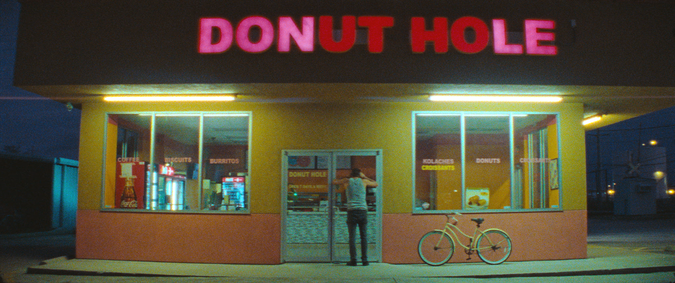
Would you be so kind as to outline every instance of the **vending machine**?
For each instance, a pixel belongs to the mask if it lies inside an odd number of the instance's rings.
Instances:
[[[117,162],[115,194],[115,208],[134,209],[140,209],[144,208],[145,200],[146,169],[145,162]]]
[[[222,180],[222,188],[223,200],[221,205],[221,209],[230,210],[241,210],[246,209],[246,177],[241,176],[239,177],[224,177]]]
[[[154,210],[185,210],[185,189],[186,177],[182,175],[176,175],[173,167],[162,165],[155,165],[148,168],[151,176],[149,183],[150,184],[147,188],[149,197],[146,203],[146,208]]]
[[[167,210],[185,210],[185,183],[186,177],[179,175],[175,175],[173,176],[164,176],[165,192],[165,200]]]

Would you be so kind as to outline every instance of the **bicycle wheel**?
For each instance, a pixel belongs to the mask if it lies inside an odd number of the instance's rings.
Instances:
[[[483,232],[479,237],[476,244],[478,250],[478,254],[481,260],[488,264],[494,264],[492,265],[500,264],[508,259],[512,250],[512,245],[510,237],[503,231],[495,229],[490,229]]]
[[[454,252],[454,241],[446,234],[439,231],[430,231],[421,238],[418,245],[418,252],[421,259],[426,263],[433,266],[441,265],[447,262],[452,256]]]

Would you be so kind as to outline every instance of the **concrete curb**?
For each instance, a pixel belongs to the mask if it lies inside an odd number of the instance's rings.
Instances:
[[[30,232],[26,233],[4,234],[0,234],[0,239],[13,239],[20,238],[41,237],[53,235],[64,235],[75,234],[75,230],[74,229],[64,228],[58,228],[52,230],[46,231]]]
[[[675,266],[670,261],[674,257],[665,255],[667,264],[655,266],[626,265],[622,264],[612,265],[605,261],[593,264],[593,259],[581,265],[566,261],[544,262],[513,262],[500,267],[486,269],[480,264],[455,264],[443,267],[431,267],[423,264],[401,265],[382,263],[374,263],[370,267],[349,269],[349,274],[345,274],[346,267],[342,264],[299,264],[289,263],[278,265],[243,265],[221,264],[192,264],[149,262],[117,261],[72,259],[61,257],[44,261],[38,266],[28,267],[27,274],[64,275],[96,276],[152,277],[232,278],[239,279],[265,278],[270,280],[288,278],[321,279],[321,278],[346,279],[359,278],[369,280],[400,278],[413,278],[442,279],[463,278],[486,279],[497,278],[558,277],[635,274],[675,272]],[[639,263],[644,258],[634,257],[629,262]],[[521,272],[525,270],[538,272]],[[617,268],[607,268],[614,265]],[[455,267],[461,267],[461,272]]]
[[[562,277],[585,276],[610,275],[641,274],[650,273],[671,272],[675,272],[675,266],[663,266],[661,267],[629,268],[617,269],[607,269],[579,271],[561,272],[527,273],[505,274],[469,275],[451,276],[410,276],[410,278],[449,278],[447,279],[456,278],[490,279],[503,278],[517,278],[540,277]],[[140,277],[190,277],[213,278],[240,278],[237,276],[224,276],[220,275],[216,276],[190,275],[165,274],[151,273],[133,273],[121,272],[99,271],[84,271],[60,269],[54,269],[34,268],[29,267],[26,274],[60,275],[81,276]],[[3,283],[2,278],[0,278],[0,283]]]
[[[428,278],[475,278],[479,279],[484,278],[484,279],[497,278],[508,278],[531,277],[557,277],[580,276],[610,275],[636,274],[666,272],[675,272],[675,265],[673,266],[650,267],[638,268],[608,269],[562,272],[536,273],[510,274],[478,275],[470,276],[455,276],[433,277],[425,277]]]

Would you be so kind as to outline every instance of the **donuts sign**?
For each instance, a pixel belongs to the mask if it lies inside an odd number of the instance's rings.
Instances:
[[[276,51],[282,53],[290,52],[293,45],[303,53],[313,53],[316,47],[332,53],[341,53],[348,52],[355,45],[357,28],[367,31],[367,45],[369,53],[380,53],[384,51],[388,29],[395,28],[396,22],[394,18],[389,16],[342,16],[340,20],[330,16],[319,16],[317,25],[317,17],[306,16],[297,21],[287,16],[280,17],[273,21],[261,16],[249,16],[235,24],[227,19],[215,17],[201,18],[199,24],[198,52],[202,54],[216,54],[226,52],[235,46],[247,53],[260,53],[270,50],[276,41]],[[449,52],[451,46],[460,53],[473,54],[486,50],[492,37],[492,53],[503,55],[532,55],[555,56],[559,52],[555,44],[555,32],[556,24],[554,20],[524,19],[522,44],[508,42],[508,26],[506,20],[497,18],[486,21],[470,15],[451,20],[445,17],[434,17],[431,26],[427,26],[425,17],[411,17],[408,23],[410,34],[410,52],[415,53],[423,53],[427,51],[427,44],[433,45],[433,52],[440,54]],[[333,35],[334,25],[342,32],[338,39]],[[465,35],[467,30],[473,30],[475,38],[467,39]],[[318,29],[318,46],[314,37]],[[253,30],[259,32],[253,37]]]

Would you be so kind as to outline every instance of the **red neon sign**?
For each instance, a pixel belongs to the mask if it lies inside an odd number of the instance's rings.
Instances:
[[[523,46],[516,44],[507,44],[506,27],[506,21],[503,19],[493,19],[494,40],[494,50],[495,54],[523,54]]]
[[[425,52],[426,47],[425,45],[427,41],[434,43],[434,51],[437,53],[446,53],[448,50],[448,18],[437,17],[433,19],[433,30],[429,31],[425,30],[425,19],[422,17],[413,17],[411,20],[411,39],[412,51],[415,53],[421,53]]]
[[[557,55],[557,46],[545,46],[539,45],[540,41],[555,41],[555,34],[551,32],[542,32],[539,30],[553,30],[555,27],[555,22],[548,20],[525,20],[525,38],[527,53],[537,55]]]
[[[245,178],[243,177],[224,177],[223,179],[222,177],[222,182],[229,182],[240,183],[245,182]]]
[[[342,16],[342,36],[339,41],[335,41],[333,34],[333,17],[329,16],[321,16],[319,19],[319,42],[322,48],[328,52],[339,53],[345,52],[351,49],[355,43],[356,37],[356,16]]]
[[[412,53],[425,53],[427,41],[433,43],[435,53],[446,53],[450,44],[460,53],[473,54],[481,52],[488,47],[491,34],[493,39],[493,50],[494,54],[515,55],[557,55],[558,50],[555,44],[555,20],[524,19],[524,45],[509,43],[507,36],[508,31],[506,19],[491,19],[491,29],[486,22],[476,17],[466,16],[455,20],[450,24],[447,18],[437,17],[433,19],[433,26],[431,30],[426,29],[425,18],[412,16],[410,24],[411,48]],[[315,17],[306,15],[298,22],[287,16],[279,17],[276,23],[276,30],[272,21],[262,16],[252,16],[240,20],[235,29],[231,22],[223,18],[200,18],[198,48],[200,54],[212,54],[226,52],[235,42],[240,49],[249,53],[259,53],[267,51],[277,39],[277,52],[289,53],[293,44],[302,52],[310,53],[314,51]],[[368,51],[372,53],[382,53],[384,48],[386,30],[394,27],[395,18],[387,16],[344,16],[339,20],[342,33],[340,40],[335,39],[333,33],[335,23],[333,16],[320,16],[318,23],[319,46],[326,51],[334,53],[348,52],[355,44],[357,27],[366,29],[368,36]],[[260,38],[255,42],[251,41],[250,34],[252,27],[260,30]],[[464,35],[470,28],[475,34],[475,38],[470,43]]]
[[[159,174],[161,175],[172,176],[175,174],[175,170],[174,168],[169,166],[159,165]]]
[[[243,50],[252,53],[258,53],[266,51],[272,44],[274,39],[274,27],[270,21],[263,17],[249,17],[241,21],[237,27],[236,32],[236,38],[238,46]],[[258,42],[251,42],[249,36],[250,29],[254,27],[260,28],[261,32],[260,38]]]
[[[450,33],[452,43],[459,52],[470,54],[478,53],[487,47],[489,40],[489,30],[486,24],[480,19],[473,17],[462,17],[454,22],[451,27]],[[465,35],[465,31],[470,28],[473,29],[476,35],[476,39],[471,43],[467,42]]]

